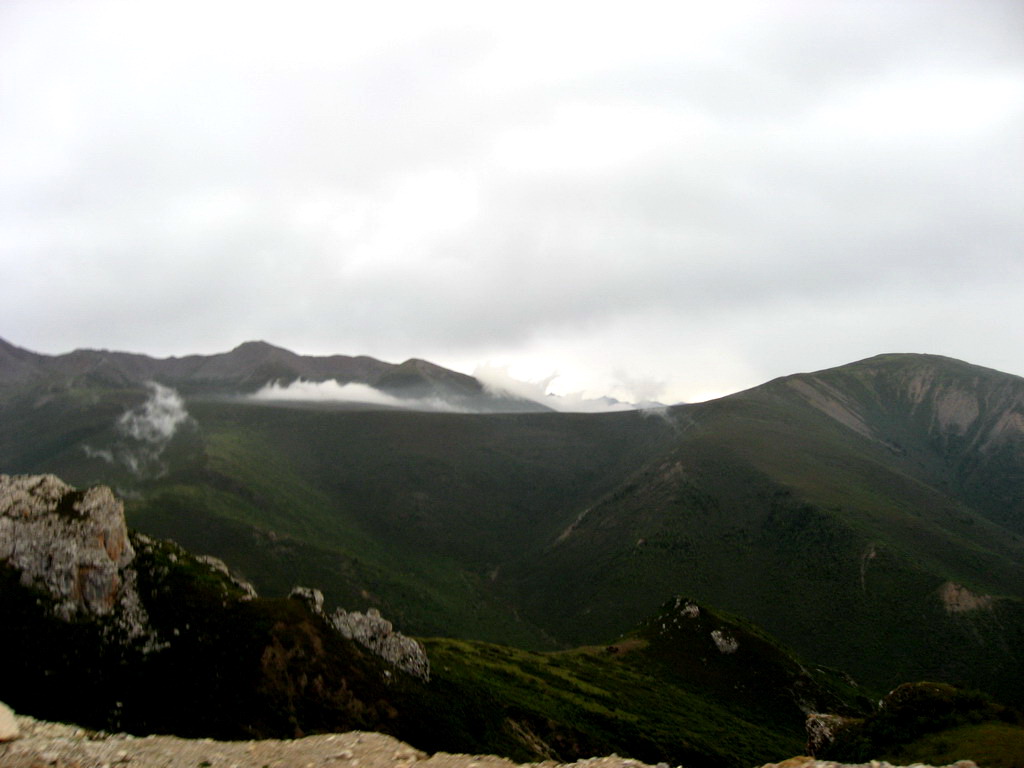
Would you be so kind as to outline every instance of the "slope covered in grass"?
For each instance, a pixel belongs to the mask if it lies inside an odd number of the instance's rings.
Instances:
[[[225,559],[269,594],[284,594],[295,582],[322,586],[330,603],[352,608],[379,607],[410,632],[503,642],[536,649],[608,642],[654,612],[669,595],[683,593],[756,621],[809,659],[841,669],[880,689],[911,679],[962,681],[1017,701],[1024,689],[1024,534],[1018,525],[1024,491],[1024,381],[946,358],[889,354],[821,373],[794,375],[717,401],[669,409],[661,414],[458,414],[253,404],[196,392],[185,400],[189,417],[144,473],[96,453],[117,447],[117,415],[146,399],[145,389],[100,387],[96,380],[4,395],[0,462],[9,471],[58,471],[77,483],[108,481],[127,492],[131,524]]]

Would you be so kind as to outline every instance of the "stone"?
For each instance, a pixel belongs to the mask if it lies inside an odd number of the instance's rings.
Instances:
[[[724,654],[731,654],[736,652],[739,647],[738,641],[729,633],[719,630],[715,630],[710,633],[713,641],[720,652]]]
[[[811,713],[806,716],[805,727],[807,738],[807,751],[814,756],[819,755],[834,744],[837,736],[840,732],[858,721],[855,719],[828,713]]]
[[[306,604],[307,608],[316,615],[326,618],[323,610],[324,598],[323,593],[318,589],[301,586],[294,586],[289,594],[289,598],[298,600]]]
[[[107,487],[100,486],[78,491],[53,475],[17,476],[0,475],[0,562],[20,572],[21,585],[42,590],[53,599],[52,612],[64,621],[79,617],[113,617],[120,628],[131,638],[146,636],[148,621],[135,587],[137,576],[131,565],[136,554],[129,538],[122,504]]]
[[[362,645],[378,656],[407,673],[425,681],[430,681],[430,663],[423,645],[417,641],[393,629],[392,623],[382,617],[377,609],[371,608],[364,614],[357,612],[347,612],[339,608],[329,616],[329,621],[341,635]]]
[[[13,740],[19,738],[19,728],[13,712],[9,707],[0,701],[0,742],[4,742]]]

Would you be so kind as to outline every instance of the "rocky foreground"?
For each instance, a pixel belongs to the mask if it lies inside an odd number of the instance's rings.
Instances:
[[[387,735],[365,732],[318,735],[294,740],[224,741],[183,739],[171,736],[137,736],[90,731],[75,726],[40,721],[30,717],[15,715],[0,702],[0,766],[7,768],[112,768],[119,765],[134,768],[410,768],[415,764],[416,768],[517,768],[512,761],[492,755],[471,755],[440,753],[429,755]],[[651,768],[642,762],[613,755],[565,764],[551,762],[524,764],[523,768],[560,768],[564,764],[582,768]],[[893,768],[887,763],[872,762],[863,766],[847,766],[806,757],[797,757],[763,768]],[[947,768],[978,768],[972,761],[961,761]],[[655,768],[668,768],[664,763]]]

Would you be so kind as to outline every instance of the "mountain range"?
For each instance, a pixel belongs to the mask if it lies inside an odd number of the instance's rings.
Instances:
[[[67,354],[52,356],[29,352],[0,339],[0,387],[46,387],[55,382],[77,387],[130,387],[157,380],[186,394],[251,394],[271,383],[289,384],[299,380],[311,382],[333,381],[342,384],[363,384],[415,407],[433,398],[459,409],[493,411],[545,411],[549,409],[535,402],[488,392],[477,379],[415,358],[393,365],[367,356],[303,356],[261,341],[245,342],[229,352],[207,356],[193,355],[160,359],[138,354],[101,350],[77,350]]]
[[[128,522],[140,530],[222,558],[266,595],[284,595],[297,583],[322,588],[328,603],[358,610],[378,608],[409,634],[505,644],[526,652],[615,643],[679,593],[756,623],[811,662],[849,672],[870,699],[908,680],[932,679],[980,688],[1014,705],[1024,701],[1024,378],[933,355],[890,353],[825,371],[788,376],[719,400],[647,411],[595,414],[548,413],[537,404],[490,392],[474,379],[416,359],[396,366],[362,357],[309,358],[256,341],[222,355],[158,359],[112,352],[80,351],[51,358],[0,342],[0,468],[6,473],[55,472],[76,485],[110,484],[126,498]],[[252,399],[267,384],[299,380],[363,384],[411,402],[431,398],[465,406],[456,412]]]

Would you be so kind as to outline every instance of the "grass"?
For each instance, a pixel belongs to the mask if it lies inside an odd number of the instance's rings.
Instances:
[[[800,727],[787,732],[759,725],[735,709],[662,678],[659,668],[637,654],[618,658],[599,650],[540,653],[476,642],[435,639],[426,642],[439,685],[456,687],[483,714],[482,740],[477,742],[467,735],[466,748],[495,750],[521,761],[541,757],[563,760],[592,755],[616,753],[651,762],[707,766],[749,765],[799,750],[803,743]],[[525,743],[522,734],[527,732],[533,737]]]
[[[359,610],[376,605],[408,633],[488,640],[547,650],[614,641],[673,594],[684,593],[754,620],[814,662],[846,670],[871,687],[884,689],[907,679],[961,680],[1019,701],[1024,687],[1014,650],[1024,642],[1024,541],[1015,523],[1022,470],[1012,441],[978,455],[967,448],[982,436],[1019,380],[947,361],[909,356],[869,361],[815,376],[849,401],[878,437],[869,440],[812,407],[782,380],[723,400],[671,410],[669,421],[630,414],[596,416],[564,414],[473,415],[255,406],[196,394],[187,401],[196,427],[182,431],[165,451],[166,475],[141,479],[84,455],[83,443],[101,448],[119,412],[145,398],[145,391],[89,387],[3,400],[0,463],[6,471],[56,471],[75,484],[107,481],[128,493],[130,524],[223,558],[270,596],[284,594],[295,584],[321,587],[330,602]],[[936,429],[942,391],[977,388],[983,408],[971,434],[956,435]],[[949,615],[936,596],[946,580],[994,597],[991,609]],[[908,401],[904,379],[932,369],[938,388],[922,403]]]
[[[897,764],[923,763],[933,765],[948,765],[960,760],[972,760],[984,768],[1019,768],[1024,765],[1024,727],[996,722],[966,725],[925,736],[892,752],[885,754],[881,758]]]

